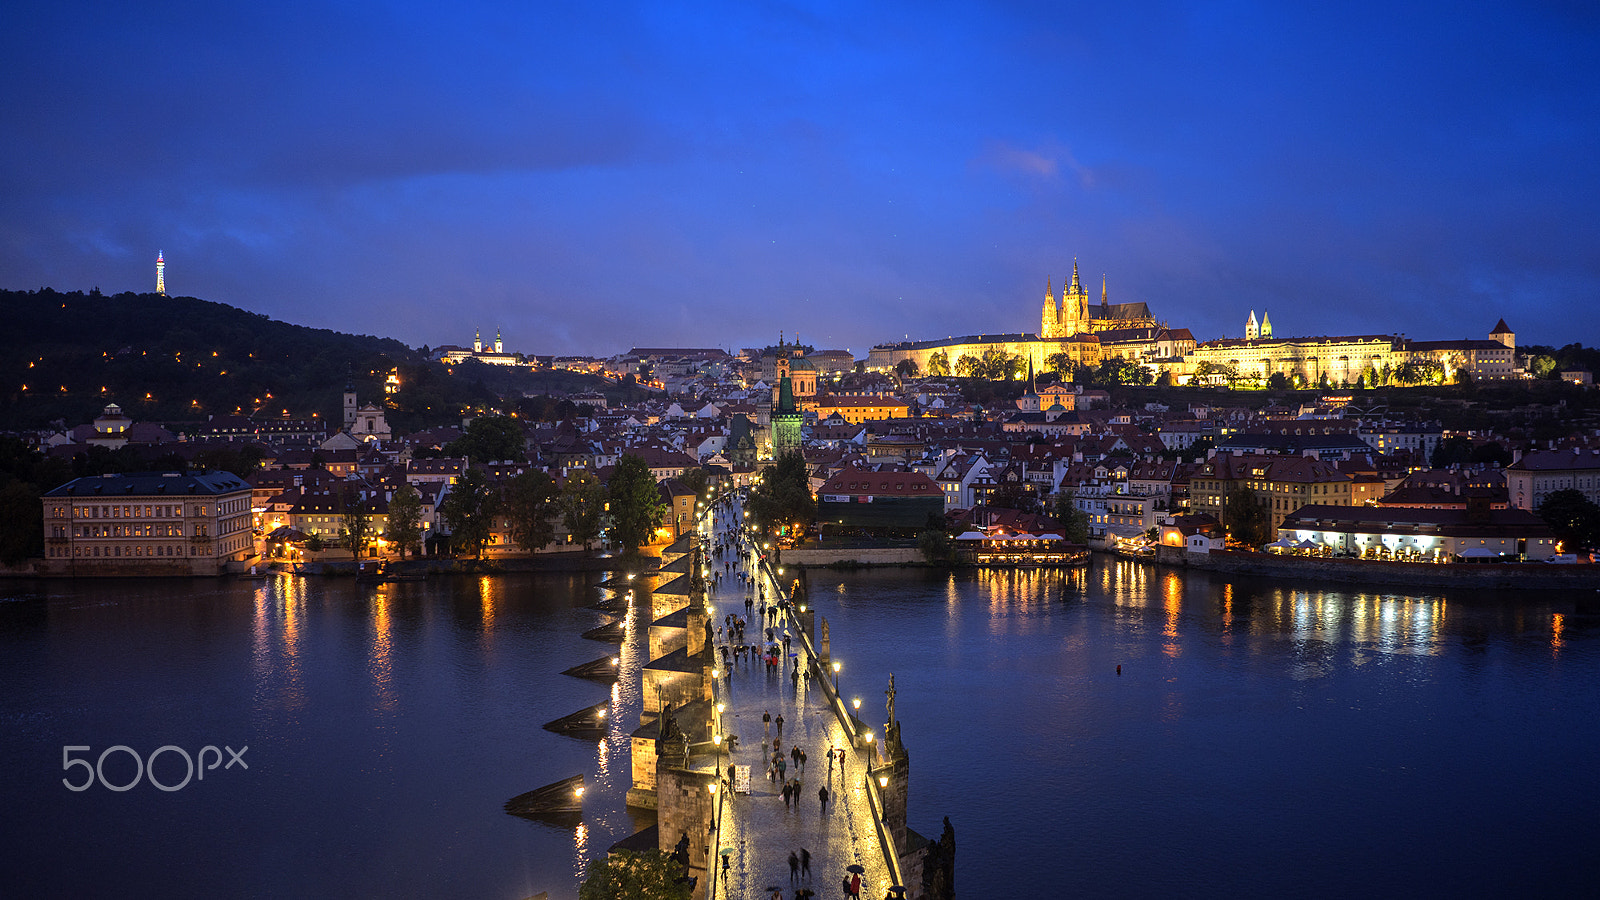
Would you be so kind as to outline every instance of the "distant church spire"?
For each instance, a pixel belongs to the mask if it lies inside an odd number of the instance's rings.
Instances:
[[[1260,330],[1253,310],[1251,310],[1246,326],[1245,340],[1250,341],[1257,340],[1260,336]]]
[[[1079,279],[1078,263],[1075,257],[1073,264],[1073,271],[1071,283],[1071,291],[1075,294],[1081,291]]]
[[[475,334],[473,347],[474,353],[482,353],[482,347],[481,330],[475,328]]]
[[[160,295],[166,295],[164,283],[164,257],[162,252],[158,250],[158,257],[156,265],[157,273],[157,279],[156,292]]]
[[[1102,306],[1108,306],[1108,298],[1106,277],[1103,273],[1102,282]]]
[[[1272,338],[1272,327],[1267,313],[1264,309],[1261,322],[1260,331],[1260,336],[1263,340]]]
[[[494,352],[497,354],[503,354],[503,344],[501,336],[501,332],[499,328],[497,328],[494,344]]]

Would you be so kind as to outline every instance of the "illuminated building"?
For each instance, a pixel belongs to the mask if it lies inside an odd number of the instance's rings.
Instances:
[[[499,330],[497,329],[492,351],[487,350],[481,337],[481,331],[476,331],[471,349],[452,345],[441,345],[435,349],[432,358],[447,365],[451,365],[474,359],[485,364],[505,366],[531,366],[533,363],[531,359],[520,354],[505,352]]]
[[[223,573],[228,562],[242,562],[255,553],[251,530],[251,486],[230,473],[133,473],[79,478],[48,492],[42,498],[46,559],[53,572],[81,575],[215,575]]]

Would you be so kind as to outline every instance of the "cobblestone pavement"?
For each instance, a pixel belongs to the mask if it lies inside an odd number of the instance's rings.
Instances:
[[[789,899],[802,887],[812,888],[817,898],[840,898],[847,865],[862,865],[862,900],[882,899],[890,879],[863,785],[867,766],[866,752],[855,750],[820,686],[802,672],[797,685],[792,675],[799,657],[785,659],[780,671],[769,672],[759,658],[737,660],[718,685],[718,699],[725,703],[723,730],[737,738],[737,751],[722,753],[720,767],[725,775],[730,764],[751,766],[750,793],[722,794],[720,848],[728,851],[729,869],[715,872],[716,887],[710,898],[769,898],[773,886]],[[713,627],[720,626],[728,613],[745,616],[744,599],[754,591],[745,589],[735,574],[725,574],[711,594]],[[785,777],[801,781],[798,800],[787,807],[782,798],[780,781],[766,776],[775,738],[788,766]],[[736,515],[718,506],[710,546],[731,536]],[[790,879],[789,853],[810,852],[811,878]],[[754,556],[737,559],[730,549],[720,560],[712,558],[715,570],[726,572],[721,563],[734,562],[736,571],[757,572]],[[746,630],[745,643],[761,642],[763,626],[758,603]],[[845,749],[844,771],[828,763],[829,748]],[[808,756],[803,770],[797,772],[790,754],[796,745]],[[763,712],[784,719],[782,728],[763,726]],[[825,785],[831,796],[824,812],[818,792]],[[763,581],[768,599],[774,595],[770,580]],[[709,754],[702,762],[705,769],[714,765]]]

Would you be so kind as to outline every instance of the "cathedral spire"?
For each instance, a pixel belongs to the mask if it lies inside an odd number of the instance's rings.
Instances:
[[[1078,293],[1081,289],[1079,279],[1078,263],[1075,257],[1073,264],[1073,272],[1071,282],[1071,289],[1074,294]]]
[[[1102,275],[1102,305],[1104,306],[1108,305],[1107,283],[1105,274]]]

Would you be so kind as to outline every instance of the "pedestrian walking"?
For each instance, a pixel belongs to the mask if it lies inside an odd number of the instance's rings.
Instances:
[[[859,873],[852,873],[850,881],[850,895],[853,900],[860,900],[861,878]]]
[[[800,853],[800,867],[801,875],[803,880],[809,880],[811,876],[810,866],[811,860],[811,855],[807,848],[801,848]]]
[[[800,863],[800,858],[795,852],[791,851],[788,861],[791,872],[791,882],[795,882],[799,879]]]
[[[786,807],[786,809],[790,807],[792,790],[791,786],[786,780],[781,789],[781,795]]]
[[[822,813],[826,814],[827,805],[830,795],[826,786],[824,784],[819,790],[819,797]]]
[[[786,776],[787,762],[785,758],[780,755],[778,761],[778,765],[779,777],[782,778]]]
[[[806,767],[807,755],[803,749],[798,749],[799,754],[798,767],[799,771],[804,772]]]
[[[777,729],[777,733],[781,736],[783,728],[784,722],[783,716],[780,713],[775,719],[775,724]]]
[[[790,755],[791,759],[798,773],[800,763],[800,749],[798,745],[791,748]]]
[[[764,729],[764,735],[770,734],[770,727],[772,719],[769,711],[764,710],[762,718]]]
[[[828,778],[831,779],[833,773],[835,758],[834,750],[830,749],[826,754],[828,761]]]

